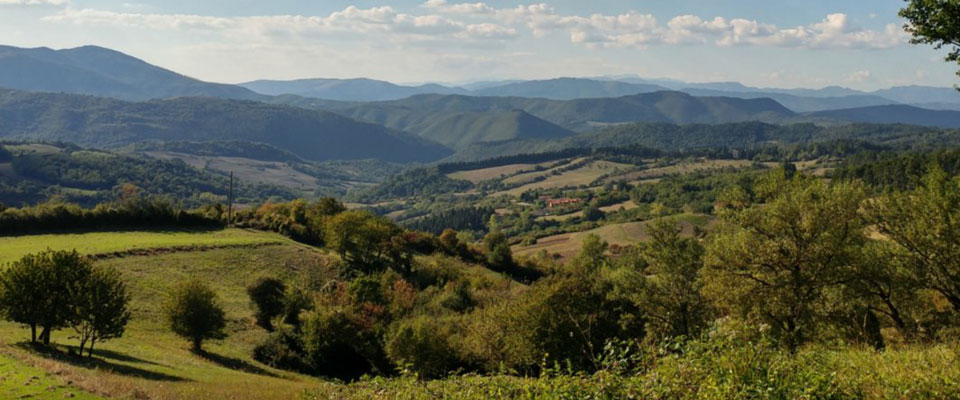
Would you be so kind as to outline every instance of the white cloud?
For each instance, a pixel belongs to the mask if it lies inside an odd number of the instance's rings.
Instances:
[[[0,0],[0,6],[62,6],[70,4],[70,0]]]
[[[869,70],[860,70],[852,73],[848,75],[844,78],[844,81],[849,83],[856,84],[862,83],[871,79],[872,77],[872,72]]]
[[[362,8],[350,6],[325,16],[283,15],[228,17],[180,14],[159,14],[66,8],[43,19],[48,22],[98,26],[116,26],[132,28],[181,31],[206,31],[235,40],[319,39],[330,38],[378,43],[471,46],[501,43],[528,34],[539,37],[557,33],[567,36],[571,43],[593,48],[644,48],[657,45],[759,46],[816,49],[880,49],[898,46],[906,42],[907,34],[896,24],[886,25],[882,31],[860,28],[846,14],[834,13],[817,22],[785,28],[755,20],[717,16],[709,19],[687,14],[673,17],[663,24],[653,15],[633,11],[615,15],[595,14],[587,16],[562,15],[545,3],[496,8],[484,3],[451,3],[447,0],[428,0],[414,13],[400,12],[389,6]],[[0,0],[1,3],[63,2],[68,0]]]

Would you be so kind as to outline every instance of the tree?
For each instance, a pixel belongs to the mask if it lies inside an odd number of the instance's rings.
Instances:
[[[130,318],[130,313],[127,307],[129,300],[125,285],[121,279],[120,274],[115,268],[99,267],[93,270],[86,280],[80,281],[72,286],[71,303],[73,318],[73,327],[80,336],[80,355],[89,342],[88,356],[92,356],[95,344],[100,341],[121,337]]]
[[[206,339],[221,339],[227,336],[223,330],[226,324],[224,311],[218,302],[216,293],[202,282],[196,281],[188,281],[179,284],[174,289],[165,310],[168,323],[172,331],[179,336],[191,340],[194,351],[198,353],[202,352],[202,342]]]
[[[719,210],[719,214],[726,225],[707,247],[704,282],[709,282],[704,291],[722,308],[738,312],[748,319],[769,325],[773,334],[792,350],[807,341],[825,319],[828,292],[839,287],[849,277],[857,250],[866,240],[863,223],[858,213],[864,197],[863,190],[858,185],[843,183],[829,185],[823,181],[800,175],[788,181],[781,170],[758,185],[757,190],[765,204],[745,205],[742,197],[720,203],[743,205]]]
[[[681,236],[682,227],[670,219],[663,219],[649,224],[647,229],[650,239],[641,249],[641,257],[647,266],[642,271],[636,271],[637,284],[632,297],[648,321],[648,330],[659,338],[690,337],[702,331],[708,325],[711,314],[711,307],[701,294],[702,282],[699,276],[703,264],[705,251],[703,245],[695,238]]]
[[[583,216],[584,220],[589,221],[597,221],[603,219],[605,215],[604,212],[594,205],[587,205],[583,210]]]
[[[43,290],[44,286],[44,280],[40,265],[43,258],[33,255],[28,255],[11,264],[0,276],[0,316],[10,321],[27,325],[31,328],[31,342],[37,342],[37,327],[42,321],[45,311],[38,305],[43,303],[47,295]]]
[[[908,21],[904,28],[913,35],[910,43],[919,44],[932,44],[936,50],[945,47],[949,47],[949,51],[944,61],[960,63],[960,2],[953,0],[908,0],[908,5],[899,11],[899,15]],[[960,70],[956,73],[960,76]]]
[[[387,219],[376,216],[367,211],[359,210],[344,211],[329,219],[326,225],[325,236],[327,245],[338,253],[345,262],[363,272],[370,272],[381,268],[388,245],[392,237],[400,232],[400,228]]]
[[[507,237],[505,234],[499,231],[494,231],[487,234],[483,240],[483,248],[486,255],[487,262],[492,268],[497,269],[504,270],[512,266],[514,261]]]
[[[591,233],[586,236],[583,241],[581,246],[581,250],[574,261],[575,265],[585,268],[589,272],[594,272],[598,270],[608,262],[606,252],[609,246],[607,242],[602,240],[598,235]]]
[[[932,166],[919,187],[912,192],[897,192],[868,204],[868,220],[875,224],[880,232],[897,245],[895,255],[903,264],[910,279],[922,288],[932,290],[943,296],[956,311],[960,313],[960,183],[937,166]]]
[[[272,319],[284,313],[284,304],[286,285],[280,279],[263,277],[259,279],[252,285],[247,288],[247,292],[252,304],[257,309],[255,314],[258,325],[269,331],[273,331]]]

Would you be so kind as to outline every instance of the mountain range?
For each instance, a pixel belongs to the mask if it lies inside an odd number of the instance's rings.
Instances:
[[[960,110],[960,99],[960,94],[953,89],[911,86],[865,92],[839,87],[816,89],[753,88],[736,82],[694,83],[626,77],[568,78],[527,81],[489,81],[460,86],[429,84],[407,86],[369,79],[308,79],[292,81],[256,81],[235,85],[205,82],[158,67],[119,52],[95,46],[61,50],[0,46],[0,88],[0,122],[0,137],[36,140],[61,140],[88,146],[113,147],[148,141],[248,141],[269,144],[311,161],[372,158],[396,162],[430,162],[480,144],[568,139],[600,129],[629,123],[716,124],[756,121],[779,124],[810,123],[838,125],[862,122],[960,128]]]
[[[248,101],[193,97],[176,98],[143,102],[128,102],[108,98],[56,93],[38,93],[0,89],[0,138],[31,140],[61,141],[96,147],[118,147],[144,141],[159,140],[219,141],[236,140],[266,143],[311,161],[365,159],[376,159],[395,162],[432,161],[450,154],[450,150],[439,144],[375,124],[357,121],[331,112]]]

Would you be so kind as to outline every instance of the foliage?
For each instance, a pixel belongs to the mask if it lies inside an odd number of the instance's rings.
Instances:
[[[347,198],[353,201],[365,203],[374,203],[398,198],[415,197],[426,197],[444,194],[460,192],[470,189],[473,185],[470,181],[452,179],[443,174],[436,168],[416,168],[397,175],[385,182],[370,188],[364,189],[348,194]]]
[[[486,256],[486,261],[489,266],[496,270],[503,271],[507,270],[514,265],[514,262],[508,240],[504,233],[498,231],[494,231],[487,234],[483,239],[483,249]]]
[[[878,230],[896,244],[895,257],[900,258],[910,279],[921,287],[938,292],[952,305],[955,311],[960,312],[960,228],[956,224],[960,216],[960,182],[937,167],[932,167],[916,190],[891,194],[869,204],[871,221],[877,226]]]
[[[681,236],[682,228],[672,219],[660,219],[648,225],[649,242],[641,244],[640,251],[642,265],[628,265],[624,285],[620,290],[638,306],[647,322],[648,335],[657,340],[666,340],[682,338],[695,338],[708,327],[713,316],[712,308],[708,301],[701,295],[703,284],[700,274],[703,264],[705,250],[699,239]]]
[[[170,328],[175,334],[191,341],[193,351],[202,353],[202,342],[207,339],[221,339],[227,336],[224,331],[226,325],[225,314],[218,301],[216,293],[205,284],[196,280],[182,282],[175,287],[165,309],[165,315]]]
[[[72,325],[80,336],[80,354],[89,342],[88,354],[91,358],[96,343],[120,337],[124,334],[126,326],[131,317],[128,305],[130,298],[125,285],[116,269],[105,267],[94,267],[87,278],[74,283],[71,289]]]
[[[947,46],[950,50],[944,59],[948,62],[955,62],[960,63],[960,21],[960,5],[953,1],[935,0],[909,0],[908,5],[899,11],[899,16],[906,19],[909,23],[904,28],[913,35],[910,43],[919,44],[932,44],[936,50]]]
[[[404,368],[408,368],[423,378],[436,378],[455,370],[458,360],[456,356],[456,350],[450,342],[449,326],[437,322],[434,318],[424,316],[400,321],[391,331],[386,340],[385,349],[388,356],[395,364]]]
[[[287,288],[281,279],[262,277],[246,289],[247,293],[250,298],[252,305],[256,308],[255,316],[258,325],[269,331],[274,331],[272,319],[284,313],[285,306],[284,301]]]
[[[767,177],[757,190],[757,200],[765,203],[761,206],[751,204],[745,193],[733,191],[726,196],[724,210],[719,214],[729,225],[714,237],[707,249],[705,276],[707,294],[721,306],[758,324],[768,324],[775,335],[788,348],[795,349],[812,338],[818,332],[817,325],[825,320],[831,290],[838,288],[851,272],[857,250],[865,243],[864,227],[858,212],[864,197],[861,187],[847,183],[832,185],[800,175],[788,181],[780,170]]]
[[[369,272],[383,268],[388,251],[387,245],[395,235],[400,234],[400,228],[386,218],[378,217],[367,211],[359,210],[351,210],[337,214],[328,220],[325,228],[327,245],[339,254],[342,259],[347,262],[350,267],[363,272]]]

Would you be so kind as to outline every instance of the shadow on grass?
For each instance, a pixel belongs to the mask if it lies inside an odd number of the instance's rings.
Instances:
[[[199,356],[222,367],[243,372],[279,378],[280,376],[244,360],[216,354],[202,350],[199,352],[194,352]]]
[[[90,369],[98,369],[121,375],[149,380],[175,382],[186,381],[188,380],[180,377],[143,369],[131,366],[114,363],[104,359],[96,358],[101,352],[95,349],[95,357],[91,358],[63,352],[58,347],[37,345],[29,342],[22,342],[15,345],[15,346],[47,359],[63,362],[78,367]],[[115,353],[112,354],[121,356],[113,359],[120,361],[144,362],[136,358]]]
[[[95,349],[94,352],[94,357],[104,358],[122,362],[137,363],[157,366],[168,367],[169,366],[135,357],[109,350]],[[75,347],[70,346],[73,351],[78,351]]]

